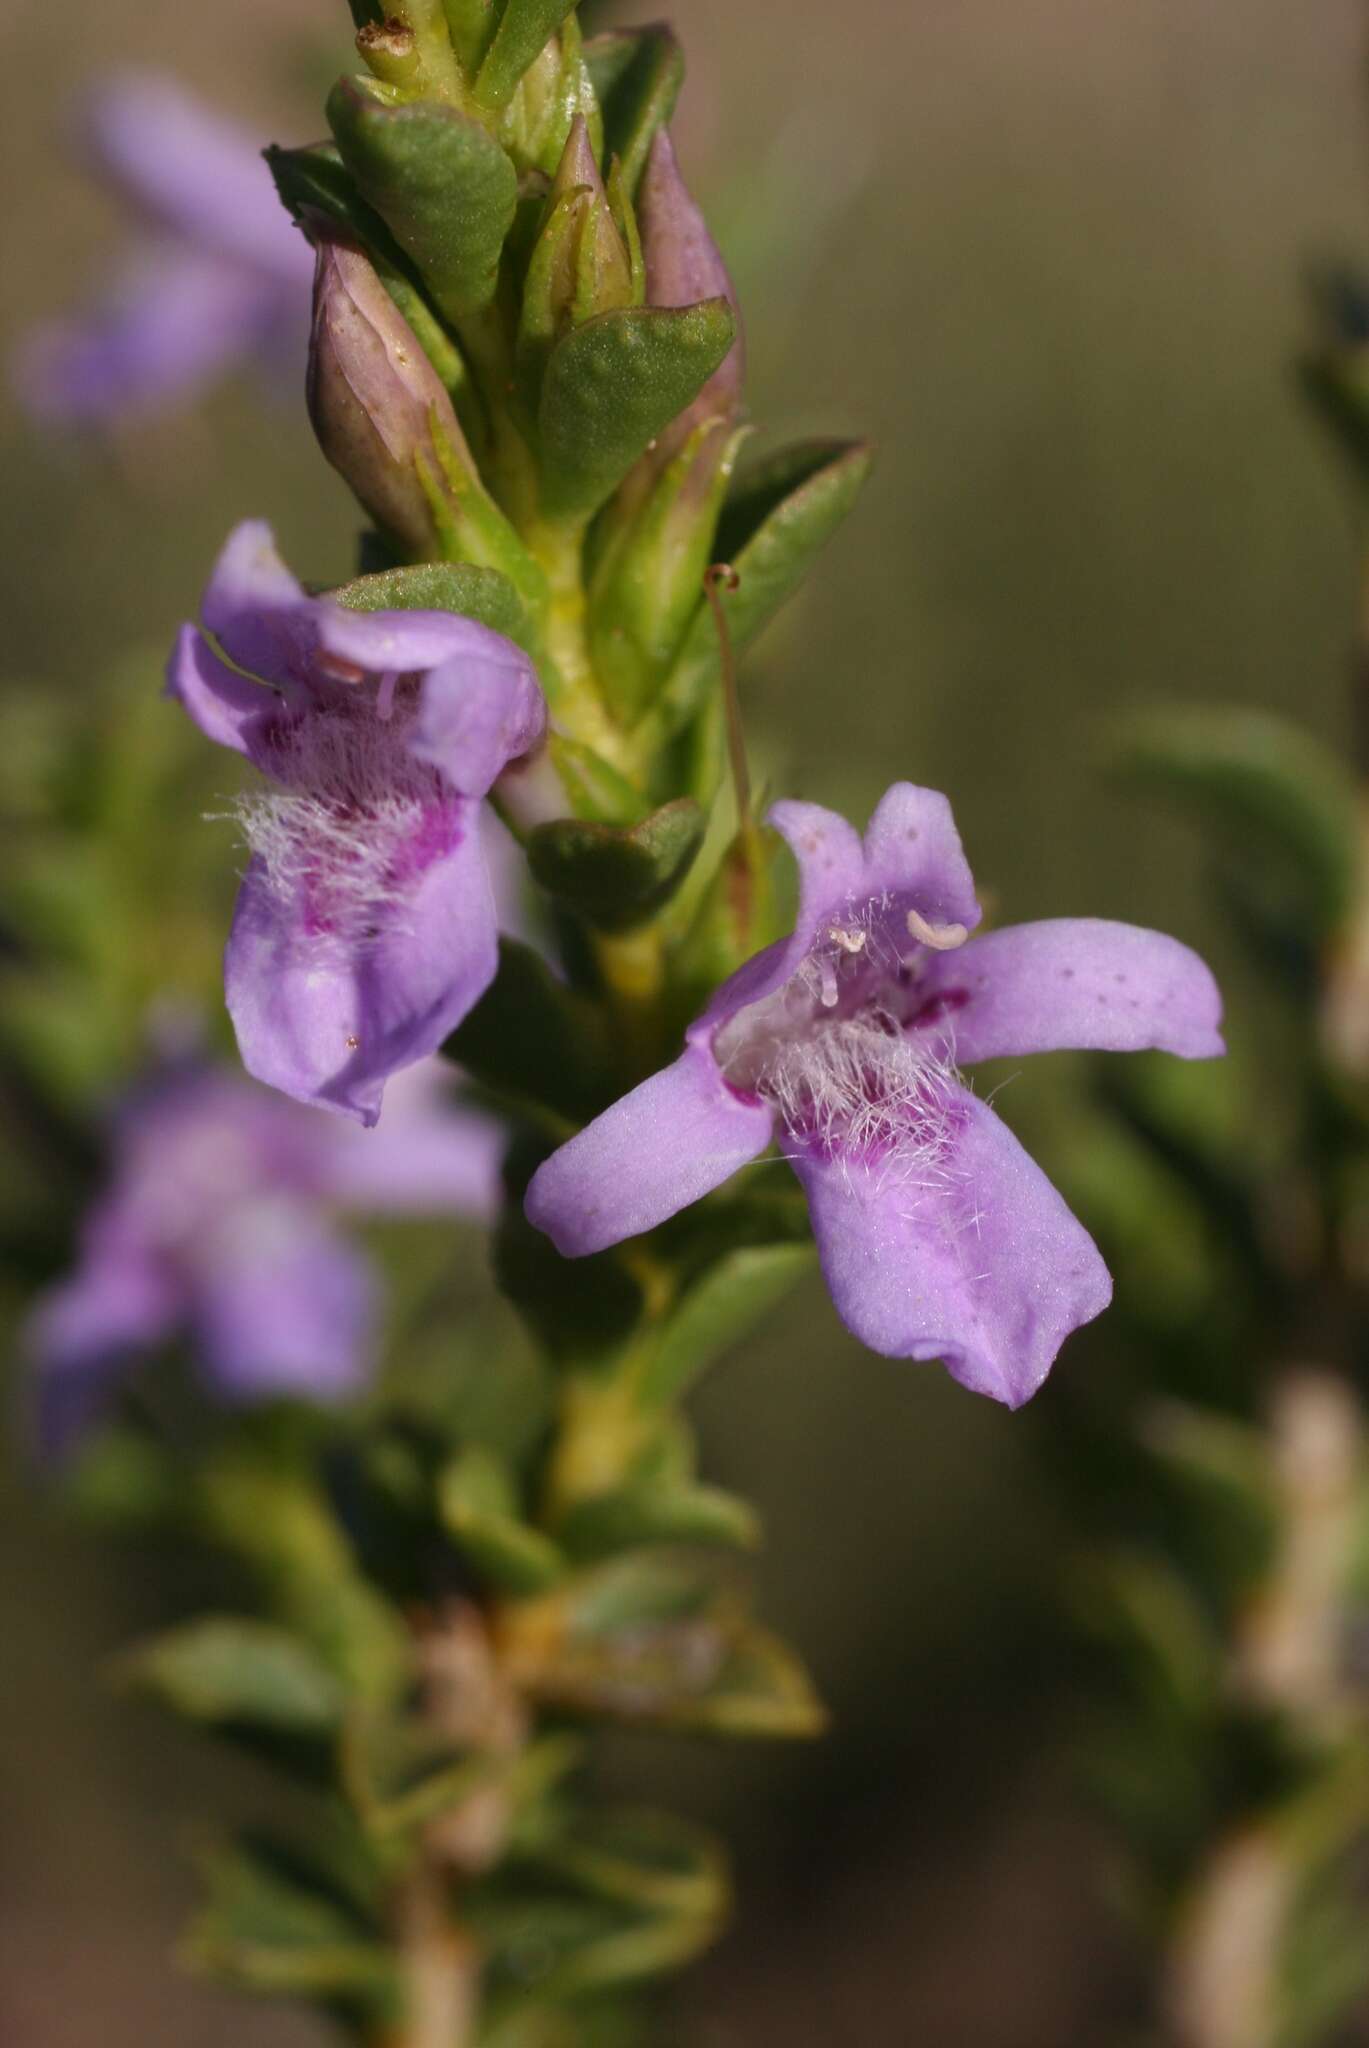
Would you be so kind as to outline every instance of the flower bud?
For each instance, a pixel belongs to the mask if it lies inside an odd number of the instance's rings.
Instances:
[[[597,314],[632,304],[634,291],[631,261],[615,221],[584,117],[576,115],[546,201],[541,229],[527,270],[518,338],[519,370],[530,400],[534,404],[546,359],[562,334]]]
[[[736,322],[737,340],[692,403],[659,438],[651,457],[652,471],[659,474],[687,442],[700,422],[714,418],[730,426],[739,413],[744,375],[744,349],[740,310],[730,276],[701,212],[682,179],[667,128],[659,129],[653,141],[636,201],[645,262],[647,304],[674,308],[721,295],[730,302]]]
[[[447,391],[363,251],[329,224],[311,222],[317,253],[307,391],[310,415],[321,449],[383,531],[407,558],[420,559],[440,553],[433,511],[422,471],[431,479],[443,474],[435,434],[466,468],[470,459]]]

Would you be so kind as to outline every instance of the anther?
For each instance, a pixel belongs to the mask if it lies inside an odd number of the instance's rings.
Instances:
[[[956,949],[965,943],[969,935],[968,928],[962,923],[934,924],[923,918],[916,909],[909,909],[906,918],[907,929],[915,941],[937,951],[948,951]]]
[[[856,956],[863,952],[867,939],[866,931],[858,929],[845,929],[837,925],[833,925],[828,928],[828,939],[849,956]]]

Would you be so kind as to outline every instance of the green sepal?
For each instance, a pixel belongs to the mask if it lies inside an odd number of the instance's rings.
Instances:
[[[497,112],[507,106],[522,78],[560,27],[577,0],[506,0],[499,26],[480,67],[474,86],[475,97],[481,105]]]
[[[693,399],[727,354],[734,338],[735,320],[726,299],[716,298],[683,308],[627,307],[597,316],[563,338],[546,364],[539,415],[545,512],[554,519],[586,518],[605,502],[649,444]]]
[[[205,1857],[201,1870],[208,1899],[190,1927],[182,1951],[192,1968],[243,1989],[261,1993],[334,2001],[374,2013],[392,2007],[398,1995],[393,1960],[378,1927],[309,1880],[305,1872],[262,1845],[243,1842]]]
[[[684,633],[699,605],[704,573],[715,554],[714,542],[719,512],[747,429],[733,432],[724,420],[702,420],[655,483],[645,504],[623,508],[632,486],[604,516],[608,527],[592,580],[589,604],[589,632],[594,664],[611,710],[619,723],[629,727],[639,718],[676,660]]]
[[[736,651],[748,646],[799,586],[819,550],[849,512],[868,474],[873,456],[867,443],[807,442],[749,467],[737,477],[721,514],[714,557],[731,565],[739,578],[735,589],[720,588],[718,594]],[[691,722],[718,682],[720,659],[716,629],[709,607],[701,602],[670,676],[643,729],[658,746]]]
[[[706,815],[692,799],[682,797],[664,805],[632,826],[615,826],[579,819],[561,819],[539,826],[527,838],[527,853],[532,876],[559,902],[604,932],[622,932],[653,916],[680,885],[696,857],[708,826]]]
[[[525,606],[509,578],[500,571],[467,563],[425,563],[403,566],[358,577],[327,593],[348,609],[365,612],[380,610],[440,610],[471,618],[526,648],[532,635]]]
[[[585,58],[603,114],[606,152],[620,158],[625,189],[634,199],[655,133],[669,120],[683,81],[685,65],[682,49],[669,27],[658,25],[639,30],[614,32],[592,38],[585,44]]]
[[[559,35],[547,44],[525,73],[499,121],[499,137],[521,170],[534,169],[549,177],[554,176],[576,115],[584,118],[597,159],[603,152],[603,122],[583,54],[583,40],[574,12],[564,19]]]
[[[252,1619],[210,1616],[192,1622],[123,1652],[113,1668],[119,1680],[151,1694],[188,1720],[310,1736],[327,1736],[339,1726],[346,1699],[345,1688],[312,1648],[286,1629]]]
[[[630,825],[641,816],[643,805],[642,792],[591,747],[552,730],[548,739],[548,749],[572,810],[577,817],[614,825]]]
[[[814,1265],[815,1253],[810,1243],[746,1246],[712,1264],[684,1295],[666,1325],[640,1384],[643,1401],[666,1409],[679,1401],[723,1351],[739,1342]]]
[[[495,0],[442,0],[451,42],[461,68],[468,77],[475,73],[497,25],[498,9]]]
[[[362,79],[342,79],[328,96],[328,117],[343,158],[363,196],[383,218],[445,317],[456,323],[487,306],[493,298],[504,241],[513,222],[517,196],[517,176],[508,155],[480,124],[444,103],[424,101],[387,106]]]
[[[474,1079],[504,1099],[524,1103],[531,1098],[573,1126],[587,1121],[612,1099],[615,1069],[600,1012],[556,977],[538,952],[518,940],[500,937],[498,970],[488,990],[444,1044],[443,1051]]]
[[[1301,727],[1268,713],[1242,708],[1173,707],[1131,719],[1120,728],[1116,752],[1117,767],[1129,780],[1181,801],[1222,834],[1239,859],[1243,887],[1249,887],[1260,864],[1271,889],[1289,899],[1290,917],[1310,923],[1312,937],[1334,932],[1354,901],[1359,843],[1359,816],[1355,784],[1347,766]]]
[[[445,1468],[438,1481],[438,1509],[443,1524],[482,1577],[501,1590],[518,1596],[542,1592],[564,1575],[567,1563],[553,1540],[521,1518],[514,1476],[505,1463],[485,1446],[469,1445]]]

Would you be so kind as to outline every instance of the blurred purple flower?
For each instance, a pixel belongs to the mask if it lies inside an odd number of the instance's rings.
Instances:
[[[530,662],[510,641],[469,619],[441,611],[350,611],[329,598],[308,598],[280,559],[266,525],[247,521],[229,537],[202,601],[203,630],[184,626],[169,664],[167,688],[209,738],[244,755],[277,786],[244,798],[237,809],[252,856],[240,891],[224,964],[228,1005],[248,1071],[291,1096],[376,1123],[387,1077],[435,1051],[487,988],[497,965],[497,919],[479,826],[480,802],[503,771],[541,745],[546,711]]]
[[[896,783],[879,804],[863,840],[841,817],[812,805],[782,802],[771,814],[800,866],[800,910],[796,930],[733,974],[687,1034],[684,1054],[622,1099],[542,1164],[528,1189],[527,1214],[568,1257],[590,1253],[651,1228],[707,1193],[778,1140],[807,1195],[823,1270],[838,1312],[857,1338],[884,1355],[941,1360],[963,1385],[1017,1407],[1038,1389],[1066,1336],[1108,1305],[1111,1282],[1093,1241],[1005,1126],[960,1081],[957,1064],[1060,1048],[1130,1050],[1157,1047],[1190,1059],[1221,1053],[1219,994],[1206,967],[1189,949],[1161,934],[1091,918],[1048,921],[967,937],[980,918],[971,876],[944,796]]]
[[[25,1348],[36,1369],[41,1438],[52,1451],[67,1447],[97,1411],[112,1383],[139,1356],[180,1335],[188,1341],[215,1395],[236,1402],[286,1394],[325,1402],[347,1395],[364,1380],[373,1363],[378,1286],[368,1258],[334,1228],[338,1212],[491,1216],[497,1203],[501,1133],[495,1120],[452,1102],[446,1090],[452,1070],[430,1061],[398,1084],[384,1132],[370,1132],[287,1101],[229,1069],[184,1058],[165,1065],[126,1103],[115,1124],[110,1180],[86,1218],[76,1270],[37,1302],[27,1324]]]
[[[78,114],[78,139],[98,179],[121,195],[139,218],[141,232],[121,259],[106,295],[87,312],[40,323],[22,339],[15,366],[16,387],[31,412],[43,421],[69,425],[102,424],[128,414],[163,410],[245,361],[253,361],[277,379],[303,376],[313,255],[279,203],[256,137],[219,117],[160,74],[129,69],[112,72],[87,92]]]

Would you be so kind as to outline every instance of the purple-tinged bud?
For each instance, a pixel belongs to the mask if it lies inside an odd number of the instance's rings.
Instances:
[[[744,372],[744,348],[741,314],[730,276],[701,212],[682,179],[668,130],[661,128],[653,140],[636,202],[646,269],[646,301],[653,306],[679,307],[722,295],[730,303],[736,322],[737,339],[726,357],[690,405],[659,439],[650,459],[655,473],[663,470],[703,420],[717,419],[731,426],[740,409]]]
[[[320,447],[382,530],[409,559],[425,559],[441,553],[430,493],[445,471],[436,440],[468,470],[471,462],[448,392],[363,251],[328,223],[310,222],[317,253],[307,391],[309,412]]]

